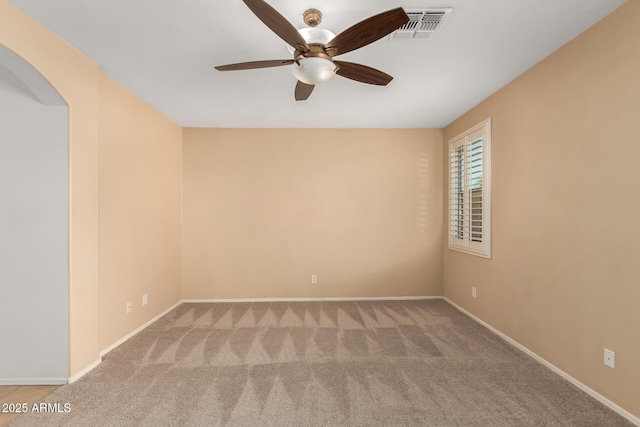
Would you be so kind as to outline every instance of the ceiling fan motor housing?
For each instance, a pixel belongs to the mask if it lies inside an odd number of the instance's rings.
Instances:
[[[325,45],[318,43],[308,43],[309,50],[305,52],[299,49],[295,49],[294,54],[294,59],[298,59],[302,57],[319,57],[331,60],[331,57],[326,50]]]

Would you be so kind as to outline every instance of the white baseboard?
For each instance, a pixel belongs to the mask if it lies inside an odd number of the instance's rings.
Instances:
[[[0,379],[0,386],[7,386],[12,385],[19,386],[42,385],[62,385],[67,383],[68,379],[66,378],[15,378],[13,379]]]
[[[114,349],[129,339],[137,334],[156,321],[180,305],[184,301],[178,301],[178,302],[164,311],[134,330],[105,349],[100,352],[99,355],[101,358]]]
[[[456,304],[444,296],[443,299],[458,310],[471,318],[507,342],[525,353],[548,368],[586,393],[616,412],[636,425],[640,426],[640,419],[627,411],[581,382],[527,348],[474,315]]]
[[[68,382],[69,384],[73,383],[92,370],[96,367],[102,362],[102,361],[101,357],[88,366],[75,375],[68,378]]]
[[[387,300],[415,300],[438,299],[442,299],[442,296],[391,296],[387,297],[331,297],[309,298],[258,298],[236,299],[185,299],[181,302],[188,303],[217,303],[250,302],[302,302],[325,301],[364,301]]]

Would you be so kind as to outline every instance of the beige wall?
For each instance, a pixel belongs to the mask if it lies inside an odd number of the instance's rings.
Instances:
[[[70,349],[70,374],[74,375],[98,359],[99,346],[98,339],[98,176],[98,150],[99,90],[98,83],[99,73],[96,64],[4,0],[0,0],[0,43],[22,57],[41,73],[57,90],[69,105],[69,181],[70,189],[69,250],[70,285],[69,291]]]
[[[184,183],[183,298],[367,297],[441,295],[442,173],[442,132],[438,130],[370,130],[184,129]],[[310,274],[318,275],[318,284],[310,285]]]
[[[103,350],[181,299],[182,128],[174,123],[106,76],[101,76],[100,85],[100,349]],[[133,311],[126,315],[125,305],[127,301],[132,301]],[[142,294],[148,294],[148,305],[142,306]]]
[[[448,250],[444,236],[444,295],[636,416],[640,416],[640,284],[640,229],[637,224],[640,201],[638,178],[640,93],[640,1],[629,2],[447,127],[445,131],[445,146],[450,138],[488,117],[493,119],[492,193],[493,259],[488,260]],[[616,351],[616,370],[603,366],[603,347]],[[477,299],[471,298],[471,286],[478,288]]]
[[[69,105],[69,195],[70,199],[69,238],[70,375],[75,376],[99,358],[99,352],[168,307],[180,300],[181,260],[181,128],[177,126],[100,73],[96,64],[4,0],[0,0],[0,43],[25,59],[53,85]],[[126,317],[123,304],[131,299],[135,309]],[[149,293],[149,305],[141,307],[141,293]]]

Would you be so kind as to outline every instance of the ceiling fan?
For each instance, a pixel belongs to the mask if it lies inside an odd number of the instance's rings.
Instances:
[[[402,8],[397,8],[375,15],[348,28],[336,36],[328,30],[315,27],[321,22],[321,13],[314,9],[309,9],[303,14],[305,23],[311,27],[299,31],[276,10],[263,0],[242,0],[257,17],[292,48],[293,59],[267,60],[238,63],[214,67],[220,71],[231,71],[264,68],[295,64],[293,72],[298,80],[295,89],[295,101],[307,100],[316,85],[327,81],[336,74],[349,79],[369,84],[385,86],[394,78],[383,72],[364,65],[343,61],[333,60],[335,56],[341,55],[365,46],[391,33],[409,21],[409,18]]]

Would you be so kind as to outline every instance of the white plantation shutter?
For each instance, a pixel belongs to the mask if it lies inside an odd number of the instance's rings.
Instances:
[[[490,119],[483,122],[449,142],[449,248],[466,252],[490,258],[491,254],[490,233]]]

